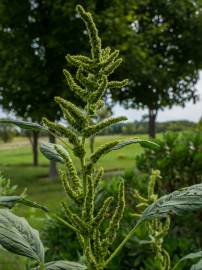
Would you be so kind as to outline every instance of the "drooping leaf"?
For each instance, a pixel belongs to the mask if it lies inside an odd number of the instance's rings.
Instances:
[[[0,245],[7,250],[16,254],[31,258],[39,262],[44,262],[44,248],[42,243],[39,237],[38,231],[32,228],[27,221],[23,218],[17,216],[8,210],[4,209],[0,209]]]
[[[192,211],[197,209],[202,208],[202,184],[199,184],[180,189],[162,197],[152,204],[147,207],[143,213],[143,214],[139,222],[143,221],[148,219],[159,218],[174,214],[178,215],[182,215],[184,213],[188,211]]]
[[[201,270],[202,268],[202,260],[199,260],[199,262],[191,266],[190,270]]]
[[[15,204],[21,200],[21,196],[0,196],[0,205],[1,207],[12,208]]]
[[[0,196],[0,206],[3,207],[10,208],[14,207],[16,203],[20,203],[24,205],[36,208],[42,209],[42,210],[47,212],[48,210],[47,208],[35,202],[33,202],[24,198],[21,196]]]
[[[30,122],[26,121],[19,120],[5,119],[0,119],[0,123],[5,124],[13,124],[23,129],[26,129],[34,131],[39,131],[44,130],[42,131],[47,131],[47,128],[43,127],[45,126],[40,125],[37,123]]]
[[[158,144],[157,144],[153,142],[148,140],[138,139],[130,139],[132,140],[123,141],[118,144],[114,147],[113,146],[112,150],[118,150],[126,146],[131,144],[135,144],[137,143],[141,145],[142,147],[149,148],[155,150],[159,148]]]
[[[77,263],[68,261],[64,261],[60,260],[62,261],[56,261],[50,262],[45,264],[45,269],[48,270],[84,270],[88,268],[84,265]],[[39,270],[39,268],[35,268],[35,270]]]
[[[25,198],[21,197],[21,199],[17,202],[27,206],[40,209],[46,212],[48,212],[48,208],[42,205],[35,202],[33,202]]]
[[[58,153],[55,149],[55,145],[56,146],[63,149],[63,151],[66,151],[61,145],[49,143],[41,143],[40,148],[40,150],[47,159],[56,161],[57,162],[64,163],[64,160],[63,159]]]
[[[172,269],[173,270],[177,269],[178,265],[182,262],[186,260],[193,260],[198,258],[202,258],[202,251],[197,252],[191,253],[181,258],[177,263]],[[202,269],[202,265],[201,263],[201,268],[199,269]]]

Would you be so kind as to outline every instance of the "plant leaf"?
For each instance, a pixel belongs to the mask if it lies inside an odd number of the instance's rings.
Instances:
[[[3,207],[10,208],[14,207],[16,203],[21,203],[21,204],[35,208],[38,208],[46,212],[48,212],[48,209],[46,207],[39,204],[35,202],[33,202],[24,198],[21,196],[0,196],[0,206]]]
[[[199,184],[180,189],[162,197],[152,204],[147,207],[143,213],[142,217],[140,218],[139,222],[146,220],[155,218],[159,218],[174,214],[179,215],[183,214],[184,212],[191,211],[201,208],[202,208],[202,184]]]
[[[190,270],[201,270],[202,268],[202,260],[199,260],[199,262],[191,266]]]
[[[84,265],[77,263],[68,261],[64,261],[60,260],[62,261],[56,261],[50,262],[45,264],[45,269],[48,270],[84,270],[88,268]],[[35,268],[35,270],[39,270],[39,268]]]
[[[21,197],[19,201],[17,202],[22,204],[23,204],[23,205],[31,207],[40,209],[44,211],[44,212],[48,212],[49,211],[48,208],[42,205],[35,202],[33,202],[25,198]]]
[[[39,237],[39,233],[29,225],[29,223],[23,218],[17,216],[8,210],[4,209],[0,209],[0,245],[7,250],[16,254],[28,257],[33,259],[39,262],[44,262],[44,248],[42,243]]]
[[[40,148],[40,150],[47,159],[56,161],[57,162],[64,163],[64,160],[63,159],[58,153],[55,149],[55,146],[58,146],[56,147],[63,149],[61,150],[66,151],[61,145],[49,143],[41,143]]]
[[[193,259],[202,258],[202,251],[197,252],[191,253],[181,258],[175,265],[172,269],[172,270],[177,269],[177,266],[182,262],[186,260]],[[201,268],[199,269],[202,269],[202,265],[201,263]]]
[[[0,196],[0,206],[3,207],[12,208],[20,199],[21,201],[21,196]]]
[[[26,121],[19,120],[5,119],[0,119],[0,123],[5,124],[13,124],[23,129],[26,129],[34,131],[40,131],[42,130],[47,131],[47,128],[43,126],[38,124],[39,123],[35,123]]]
[[[111,149],[114,150],[118,150],[126,146],[131,144],[138,143],[143,147],[148,148],[155,150],[159,148],[158,144],[157,144],[153,142],[148,140],[138,139],[130,139],[132,140],[123,141],[118,144]]]

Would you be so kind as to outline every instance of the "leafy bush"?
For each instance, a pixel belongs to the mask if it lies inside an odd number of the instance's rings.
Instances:
[[[0,137],[2,140],[2,141],[6,143],[12,141],[12,140],[16,134],[17,133],[15,128],[11,125],[7,124],[8,125],[1,125],[0,128]]]
[[[150,174],[152,168],[160,170],[164,181],[161,185],[169,192],[181,187],[198,183],[202,181],[202,132],[192,132],[179,134],[170,132],[163,135],[163,139],[157,139],[156,141],[160,147],[157,151],[146,149],[144,153],[137,157],[136,161],[137,167],[141,172],[145,173]]]

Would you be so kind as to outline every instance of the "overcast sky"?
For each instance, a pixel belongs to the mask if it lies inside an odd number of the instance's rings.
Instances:
[[[157,121],[163,122],[161,121],[176,120],[185,120],[183,119],[190,120],[196,122],[202,117],[202,71],[200,74],[200,78],[197,85],[198,92],[200,97],[200,101],[195,104],[193,104],[190,102],[187,103],[185,108],[183,108],[176,106],[171,109],[166,109],[163,111],[159,111],[157,119]],[[132,109],[126,110],[117,104],[114,108],[113,113],[114,111],[114,116],[121,116],[119,115],[127,116],[129,121],[141,120],[142,116],[148,113],[147,110],[136,110]],[[12,117],[12,115],[5,113],[0,109],[0,117]]]
[[[200,78],[197,84],[198,93],[200,97],[200,101],[199,101],[195,104],[188,102],[185,107],[186,108],[180,108],[182,107],[175,106],[171,109],[166,109],[163,111],[159,111],[157,119],[157,121],[163,122],[161,121],[178,120],[185,120],[183,119],[190,120],[196,122],[202,117],[202,72],[200,72]],[[117,116],[123,115],[127,116],[129,121],[140,120],[142,116],[148,113],[147,110],[136,110],[132,109],[126,110],[118,105],[114,107],[114,115]]]

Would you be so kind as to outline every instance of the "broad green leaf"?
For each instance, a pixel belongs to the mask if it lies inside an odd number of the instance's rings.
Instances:
[[[41,143],[40,148],[40,149],[43,154],[47,159],[56,161],[57,162],[64,163],[64,162],[63,158],[59,155],[55,149],[55,145],[56,146],[59,148],[60,148],[64,151],[66,151],[61,145],[49,143]]]
[[[31,258],[39,262],[44,262],[44,248],[42,243],[39,237],[39,233],[29,225],[29,223],[23,218],[17,216],[8,210],[4,209],[0,209],[0,245],[7,250],[16,254]]]
[[[188,211],[192,211],[197,209],[202,208],[202,184],[198,184],[192,186],[180,189],[162,197],[152,204],[147,207],[143,213],[143,214],[139,222],[143,221],[144,220],[163,217],[174,214],[179,215],[183,214]]]
[[[200,252],[191,253],[181,258],[177,263],[172,269],[173,270],[177,269],[178,265],[182,262],[186,260],[191,260],[199,258],[202,258],[202,251],[198,251]],[[200,269],[202,269],[201,267]],[[202,265],[201,266],[202,268]]]
[[[202,268],[202,260],[199,260],[199,262],[191,266],[190,270],[201,270]]]
[[[36,123],[25,121],[20,120],[4,119],[0,119],[0,123],[5,124],[13,124],[23,129],[26,129],[34,131],[39,131],[44,130],[42,131],[47,131],[47,128]]]
[[[14,207],[16,203],[20,203],[24,205],[32,207],[41,209],[46,212],[49,210],[45,207],[35,202],[33,202],[24,198],[21,196],[0,196],[0,206],[3,207],[10,208]]]
[[[62,261],[56,261],[50,262],[45,264],[45,269],[48,270],[84,270],[88,268],[84,265],[77,263],[68,261],[64,261],[60,260]],[[35,268],[35,270],[39,270],[39,268]]]
[[[149,148],[155,150],[159,148],[158,144],[157,144],[153,142],[148,140],[138,139],[132,139],[130,140],[129,140],[121,142],[112,148],[112,150],[117,150],[122,148],[126,146],[131,144],[135,144],[137,143],[141,145],[142,147]]]

